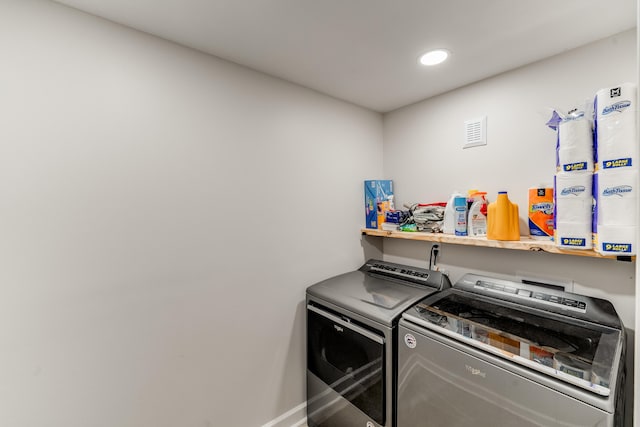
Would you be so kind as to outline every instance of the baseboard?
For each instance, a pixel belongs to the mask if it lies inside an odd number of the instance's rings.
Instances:
[[[306,427],[306,402],[304,402],[299,405],[261,426],[262,427]]]

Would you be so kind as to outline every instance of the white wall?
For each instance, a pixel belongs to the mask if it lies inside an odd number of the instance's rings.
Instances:
[[[599,88],[627,81],[636,81],[636,31],[629,31],[616,36],[483,81],[390,113],[384,116],[384,177],[394,179],[396,197],[399,203],[446,201],[452,191],[476,188],[487,191],[490,199],[494,201],[498,190],[507,190],[511,200],[520,205],[521,224],[526,224],[528,188],[543,183],[552,184],[555,170],[555,133],[546,126],[548,106],[568,110],[575,104],[592,98]],[[519,273],[528,273],[577,282],[574,290],[608,297],[614,301],[626,325],[634,326],[634,267],[631,263],[566,256],[447,246],[442,249],[442,262],[451,272],[454,279],[469,268],[513,276]],[[462,149],[464,120],[487,115],[487,146]],[[414,258],[423,262],[428,259],[426,244],[406,245],[402,242],[385,240],[384,251],[390,257]]]
[[[0,285],[0,426],[126,427],[155,426],[259,426],[304,402],[304,291],[307,286],[330,275],[357,268],[367,255],[358,237],[363,220],[362,180],[382,176],[382,116],[252,71],[46,1],[2,0],[0,4]]]
[[[636,396],[640,395],[640,369],[636,369],[633,377],[634,385],[634,395]],[[636,341],[634,348],[635,351],[634,366],[640,366],[640,342]],[[635,405],[633,414],[634,420],[634,427],[640,426],[640,409],[638,405]],[[639,82],[640,80],[640,54],[637,55],[636,70],[636,76]],[[636,0],[636,10],[637,14],[636,23],[640,23],[640,0]],[[635,312],[637,313],[640,309],[640,298],[636,297],[635,304]],[[640,317],[636,315],[635,322],[635,330],[640,330]],[[637,278],[640,273],[640,265],[637,261],[636,264],[635,273]],[[637,38],[637,44],[636,51],[638,52],[640,45],[640,34],[636,34]],[[640,110],[636,112],[636,119],[639,124],[640,122]],[[636,238],[636,242],[640,242],[640,237],[637,233]],[[640,199],[637,200],[638,207],[640,213]]]
[[[629,31],[610,38],[483,81],[384,115],[384,175],[393,180],[398,203],[446,201],[451,192],[477,188],[488,192],[493,201],[498,191],[507,190],[511,200],[519,204],[522,228],[527,214],[527,189],[540,183],[552,183],[555,166],[555,133],[545,126],[548,106],[567,111],[577,104],[593,97],[598,89],[628,81],[637,82],[636,53],[636,31]],[[441,267],[449,272],[454,282],[466,272],[475,272],[508,278],[527,276],[542,279],[556,279],[573,285],[573,291],[608,299],[613,302],[626,327],[635,329],[635,267],[633,263],[562,255],[448,245],[441,245]],[[385,259],[417,265],[427,265],[431,244],[386,239],[384,243]],[[487,115],[487,146],[462,149],[464,121]],[[629,369],[633,350],[632,345],[629,349]],[[454,60],[446,66],[456,67]]]
[[[319,279],[357,267],[378,245],[379,239],[357,239],[362,220],[362,180],[384,176],[395,179],[399,202],[442,200],[455,188],[506,189],[524,207],[524,190],[553,174],[553,135],[537,112],[547,106],[566,107],[593,94],[598,87],[635,79],[635,35],[628,33],[388,114],[383,122],[378,114],[42,0],[0,0],[0,331],[0,426],[198,426],[259,426],[304,402],[304,288]],[[575,279],[577,291],[612,298],[627,325],[633,325],[634,266],[618,262],[444,245],[441,263],[455,278],[468,269],[506,276],[522,272]],[[463,120],[484,114],[489,116],[489,146],[464,151],[459,148]],[[420,242],[385,242],[386,258],[425,265],[429,246]],[[292,425],[302,413],[295,412],[280,425]],[[594,55],[606,56],[612,62],[593,61]]]

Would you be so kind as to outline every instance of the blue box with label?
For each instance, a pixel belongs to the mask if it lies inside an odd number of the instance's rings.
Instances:
[[[392,208],[393,184],[392,180],[366,180],[364,183],[365,207],[366,221],[366,228],[375,229],[380,228],[385,219],[385,213]]]

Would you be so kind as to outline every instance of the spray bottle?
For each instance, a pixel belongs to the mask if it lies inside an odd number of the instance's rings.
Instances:
[[[458,196],[454,198],[455,222],[455,236],[468,236],[467,225],[468,209],[467,202],[467,198],[463,196]]]
[[[487,202],[485,196],[487,192],[476,191],[469,196],[472,201],[468,217],[468,236],[486,236],[487,224]]]

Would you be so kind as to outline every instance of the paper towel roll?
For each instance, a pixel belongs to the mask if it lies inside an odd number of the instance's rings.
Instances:
[[[597,172],[594,176],[594,191],[596,208],[594,221],[599,225],[616,226],[638,226],[638,218],[637,202],[638,192],[637,184],[638,176],[638,171],[634,169],[605,170]]]
[[[592,231],[591,222],[586,223],[556,222],[554,233],[554,241],[556,242],[556,246],[565,248],[576,249],[592,249]]]
[[[594,171],[593,133],[591,124],[589,120],[583,116],[578,118],[566,120],[560,123],[558,129],[557,160],[557,171],[569,172],[578,171]]]
[[[637,85],[630,83],[626,83],[619,86],[602,89],[597,92],[594,106],[596,111],[595,130],[595,156],[597,160],[596,169],[610,169],[635,166],[638,161],[637,126],[636,116],[637,104]]]
[[[555,212],[555,216],[556,224],[561,223],[575,223],[588,225],[590,231],[591,230],[593,207],[592,185],[593,173],[585,172],[577,173],[560,173],[556,174],[554,182]]]
[[[604,255],[636,255],[637,249],[635,243],[637,232],[637,227],[633,226],[603,226],[601,225],[597,227],[597,232],[594,236],[594,250]]]

